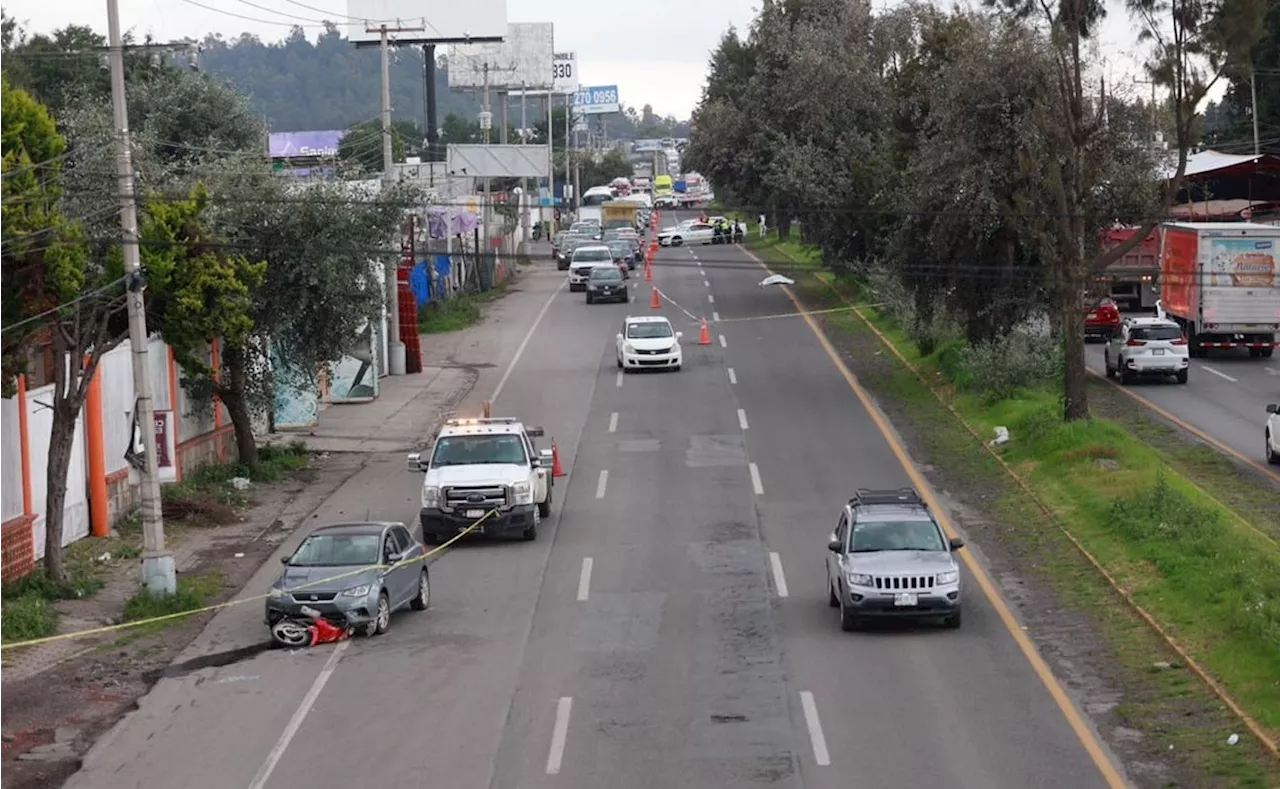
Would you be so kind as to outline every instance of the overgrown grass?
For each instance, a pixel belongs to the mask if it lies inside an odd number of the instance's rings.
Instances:
[[[58,583],[49,578],[42,567],[15,581],[4,584],[0,589],[0,597],[3,601],[0,612],[0,639],[9,642],[40,638],[54,634],[57,627],[58,613],[51,603],[58,600],[76,599],[93,595],[103,586],[102,580],[87,566],[72,560],[68,557],[65,566],[68,577],[67,583]]]
[[[418,312],[419,331],[424,334],[446,333],[461,330],[477,324],[482,319],[481,299],[476,296],[462,295],[450,299],[431,302]]]
[[[54,634],[57,626],[57,618],[56,613],[45,598],[33,594],[11,597],[6,591],[0,617],[0,638],[6,643],[10,643],[46,637]]]
[[[1280,547],[1178,471],[1222,470],[1222,464],[1174,463],[1125,424],[1103,418],[1064,424],[1056,387],[1007,387],[1003,397],[964,379],[973,369],[954,342],[943,344],[924,355],[895,320],[875,309],[863,309],[867,317],[981,437],[992,438],[996,427],[1009,427],[1011,440],[997,451],[1106,570],[1273,735],[1280,726]],[[1238,785],[1273,786],[1267,770],[1275,767],[1258,748],[1225,748],[1221,739],[1238,728],[1194,676],[1177,666],[1144,679],[1152,692],[1135,695],[1119,713],[1149,734],[1178,745],[1195,766]],[[1119,605],[1103,580],[1051,529],[1026,527],[1002,532],[1001,542],[1020,543],[1037,559],[1021,570],[1044,577],[1065,596],[1088,607],[1102,624],[1115,655],[1130,672],[1150,672],[1162,649],[1155,634]],[[1005,473],[909,370],[901,369],[877,386],[929,427],[922,429],[932,462],[963,478]],[[829,316],[824,323],[835,334],[862,334],[855,342],[876,342],[861,320],[852,314]],[[1011,484],[994,504],[1015,524],[1040,517],[1018,503],[1019,493]],[[1214,724],[1177,717],[1189,699],[1197,699]],[[830,290],[807,276],[796,291],[825,292],[829,304]],[[777,243],[758,244],[771,262],[784,253]],[[859,297],[846,283],[834,283],[850,301]],[[1213,477],[1202,484],[1216,492]]]
[[[126,602],[123,618],[125,622],[134,622],[192,611],[210,604],[221,590],[223,581],[221,573],[210,572],[201,575],[179,578],[174,595],[162,596],[153,595],[144,588]],[[137,626],[129,632],[134,638],[163,628],[182,618],[176,618]]]

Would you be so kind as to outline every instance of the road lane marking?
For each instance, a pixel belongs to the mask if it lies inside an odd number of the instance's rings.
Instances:
[[[811,741],[816,763],[820,766],[830,766],[830,758],[817,710],[815,701],[812,693],[808,691],[801,691],[800,696],[806,724]]]
[[[729,367],[727,370],[729,382],[734,385],[738,384],[737,383],[737,377],[734,368]]]
[[[763,495],[763,488],[760,473],[757,464],[754,462],[749,462],[749,471],[754,492],[757,495]]]
[[[596,499],[604,499],[607,487],[608,474],[608,470],[601,470],[598,481],[596,492]]]
[[[550,749],[546,766],[546,774],[559,774],[567,739],[567,734],[572,704],[572,697],[561,697],[558,701]]]
[[[519,345],[513,357],[489,399],[491,403],[496,402],[504,387],[526,349],[529,342],[554,301],[568,280],[567,276],[552,293],[537,315],[533,324],[529,329]]]
[[[1235,383],[1239,380],[1208,366],[1204,365],[1199,365],[1201,370],[1217,376],[1230,382]]]
[[[619,370],[616,374],[616,385],[618,388],[622,387],[624,378],[624,370]]]
[[[747,430],[749,426],[745,410],[740,408],[736,410],[740,427],[743,430]]]
[[[718,322],[720,321],[720,317],[718,312],[713,310],[712,315],[713,322]]]
[[[1108,756],[1102,745],[1051,670],[996,588],[988,573],[970,551],[961,551],[960,557],[1043,685],[1049,693],[1108,785],[1114,789],[1125,789],[1128,785]],[[888,422],[831,343],[788,286],[780,286],[793,304],[830,360],[869,415],[916,489],[936,516],[948,537],[960,536],[921,472],[916,468]],[[775,274],[762,260],[749,251],[743,250],[769,275]]]
[[[1264,367],[1264,370],[1270,375],[1280,375],[1280,369],[1273,368],[1269,367]]]
[[[715,303],[715,299],[713,295],[709,294],[708,295],[708,299],[709,303],[713,304]]]
[[[582,563],[577,593],[577,601],[581,602],[588,600],[591,575],[593,567],[593,559],[590,557],[584,557]]]
[[[612,433],[616,432],[617,427],[618,423],[619,414],[616,412],[612,412],[610,418],[608,432]]]
[[[769,556],[771,568],[773,573],[777,595],[781,598],[788,598],[789,592],[779,553],[775,552],[771,552]]]
[[[338,643],[287,725],[250,784],[248,789],[263,789],[278,763],[335,670],[337,663],[351,642],[349,640]]]
[[[727,347],[726,337],[722,334],[720,334],[718,340],[719,338],[719,345],[723,348]]]
[[[710,287],[709,281],[705,280],[704,281],[704,286],[709,287]]]

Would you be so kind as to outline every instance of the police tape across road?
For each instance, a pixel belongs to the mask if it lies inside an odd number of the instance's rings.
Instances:
[[[164,621],[173,620],[267,599],[271,593],[264,593],[179,612],[85,630],[10,643],[0,643],[0,651],[36,646],[49,643],[72,640],[124,630]],[[463,537],[477,528],[499,510],[494,509],[487,512],[450,539],[420,556],[389,565],[367,565],[335,575],[313,580],[282,591],[288,594],[316,585],[358,575],[372,569],[392,569],[425,561],[437,556]]]
[[[859,309],[883,306],[882,304],[861,304],[816,310],[796,311],[758,316],[750,316],[731,318],[720,318],[715,322],[720,323],[746,322],[790,318],[855,311]],[[656,286],[652,289],[659,295],[661,299],[669,303],[686,315],[692,322],[698,323],[703,319],[694,315]]]

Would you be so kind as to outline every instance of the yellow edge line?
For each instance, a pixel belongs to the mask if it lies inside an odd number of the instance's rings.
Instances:
[[[961,552],[962,559],[1034,671],[1053,699],[1109,786],[1118,789],[1128,786],[1095,734],[1077,709],[995,587],[989,576],[970,552]],[[801,316],[876,425],[904,470],[936,515],[948,537],[959,536],[926,480],[916,467],[884,417],[812,317],[806,314]],[[803,306],[788,286],[781,288],[799,311],[804,311]],[[770,274],[774,274],[759,257],[744,248],[744,252]]]

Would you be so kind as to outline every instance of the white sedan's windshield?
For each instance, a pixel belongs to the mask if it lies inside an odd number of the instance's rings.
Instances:
[[[670,324],[663,322],[647,322],[645,323],[633,323],[628,326],[627,333],[627,338],[632,339],[652,339],[670,337],[674,335]]]

